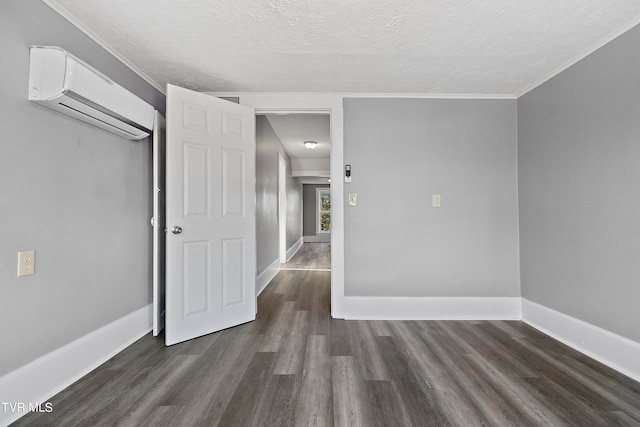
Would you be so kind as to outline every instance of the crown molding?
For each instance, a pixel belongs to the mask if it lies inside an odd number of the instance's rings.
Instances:
[[[296,97],[329,97],[352,98],[388,98],[443,99],[485,99],[492,100],[496,99],[505,100],[514,100],[518,98],[513,94],[444,94],[422,93],[381,93],[347,92],[203,92],[209,95],[217,97],[243,97],[250,96],[273,97],[285,97],[289,96]]]
[[[166,96],[166,89],[129,61],[102,39],[68,12],[54,0],[42,0],[45,4],[90,38],[133,72],[157,90]]]

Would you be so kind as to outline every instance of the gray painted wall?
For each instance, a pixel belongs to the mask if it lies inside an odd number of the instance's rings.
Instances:
[[[270,265],[279,258],[278,207],[278,153],[282,154],[287,164],[287,248],[291,248],[302,236],[302,185],[297,178],[292,177],[290,160],[281,143],[265,116],[256,116],[256,193],[257,209],[256,213],[257,253],[257,274],[259,275]]]
[[[352,183],[345,185],[345,294],[351,296],[477,296],[516,297],[520,295],[519,280],[518,227],[516,179],[516,100],[363,99],[344,99],[344,163],[352,165]],[[358,194],[358,206],[347,206],[346,199],[350,191]],[[431,208],[431,194],[442,195],[442,208]]]
[[[299,179],[292,176],[291,163],[287,155],[285,159],[287,163],[287,182],[286,186],[287,190],[286,200],[287,214],[287,248],[290,249],[303,237],[302,231],[303,227],[303,222],[302,210],[303,200],[302,185],[299,180]]]
[[[3,49],[3,64],[0,68],[0,128],[2,132],[2,154],[0,158],[0,223],[3,229],[0,245],[0,334],[0,376],[134,311],[151,303],[151,174],[151,149],[149,141],[131,142],[27,101],[29,56],[29,45],[36,44],[61,46],[98,69],[163,112],[166,98],[39,0],[5,0],[0,3],[0,37]],[[16,278],[17,251],[36,250],[35,275]]]
[[[305,184],[303,186],[303,236],[317,236],[316,229],[317,231],[317,205],[316,188],[329,188],[329,185]]]
[[[640,34],[640,27],[636,27],[518,100],[519,145],[518,150],[522,295],[528,299],[639,342],[638,303],[640,299],[640,198],[638,190],[640,181]]]

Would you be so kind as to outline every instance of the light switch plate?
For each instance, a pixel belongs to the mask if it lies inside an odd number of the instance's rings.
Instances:
[[[441,206],[441,195],[439,194],[433,194],[432,197],[432,207],[435,208],[440,208]]]
[[[356,206],[357,204],[357,193],[349,193],[349,206]]]
[[[35,251],[22,251],[18,253],[18,266],[17,277],[25,276],[34,274],[35,270]]]

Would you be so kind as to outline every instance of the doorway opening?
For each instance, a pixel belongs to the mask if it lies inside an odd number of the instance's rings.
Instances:
[[[329,113],[307,112],[258,112],[256,116],[257,126],[256,140],[258,157],[257,165],[258,171],[277,170],[277,243],[279,270],[303,269],[331,271],[331,201],[330,184],[331,126]],[[268,199],[265,183],[258,181],[258,206],[267,209]],[[268,228],[267,223],[258,218],[258,239],[268,239],[267,233],[261,234],[260,228]],[[265,253],[257,253],[258,265],[265,267],[272,258],[265,259]],[[267,249],[269,245],[259,241],[257,247]],[[259,173],[257,179],[269,180],[267,175]],[[277,166],[269,168],[265,163],[276,162]],[[262,214],[258,211],[258,215],[267,216],[268,212]],[[269,151],[278,153],[272,157]],[[262,273],[259,268],[258,275]]]
[[[345,297],[345,276],[344,267],[345,249],[344,226],[344,175],[343,171],[344,165],[343,141],[344,129],[343,107],[344,97],[338,94],[272,94],[250,93],[239,94],[218,93],[213,96],[234,96],[238,98],[239,103],[253,108],[256,115],[273,114],[322,114],[328,116],[330,121],[330,133],[331,153],[330,158],[332,208],[331,241],[331,261],[330,284],[331,316],[335,318],[344,318],[348,316],[350,302]],[[259,281],[256,286],[260,286],[265,282]],[[267,278],[271,275],[265,273],[263,277]]]

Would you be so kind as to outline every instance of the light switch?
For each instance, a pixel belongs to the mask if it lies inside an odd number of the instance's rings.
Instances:
[[[34,274],[35,268],[35,251],[22,251],[18,253],[18,266],[17,277],[25,276]]]
[[[432,207],[435,208],[440,208],[441,206],[441,195],[439,194],[433,194],[432,197]]]
[[[357,204],[357,193],[349,193],[349,206],[356,206]]]

